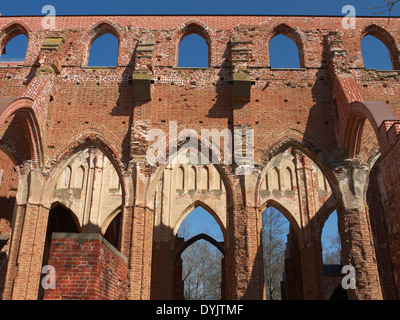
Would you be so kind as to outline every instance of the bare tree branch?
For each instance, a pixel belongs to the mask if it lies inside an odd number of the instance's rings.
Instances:
[[[387,12],[391,15],[392,10],[397,3],[400,2],[400,0],[383,0],[384,2],[384,4],[380,6],[374,7],[376,8],[367,7],[368,9],[373,10],[382,10],[378,12],[373,12],[373,14],[379,14]]]

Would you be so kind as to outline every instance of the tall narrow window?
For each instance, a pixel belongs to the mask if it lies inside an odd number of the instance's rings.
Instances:
[[[209,49],[205,39],[197,34],[192,34],[183,38],[179,46],[179,52],[178,67],[199,68],[205,68],[209,66]]]
[[[110,33],[106,33],[95,40],[92,44],[90,48],[90,52],[89,57],[88,66],[93,67],[102,67],[117,66],[118,58],[118,49],[119,43],[117,38]]]
[[[288,37],[283,35],[284,34],[279,34],[270,40],[269,45],[269,50],[270,66],[273,68],[300,68],[299,51],[295,42]]]
[[[25,58],[28,45],[28,38],[25,34],[21,34],[17,36],[16,36],[6,43],[6,44],[3,48],[3,49],[0,53],[0,62],[21,62],[25,61]]]
[[[384,43],[375,37],[370,35],[366,35],[362,40],[361,45],[361,49],[364,63],[364,67],[368,69],[387,70],[391,70],[393,69],[391,60],[389,52],[387,48]]]

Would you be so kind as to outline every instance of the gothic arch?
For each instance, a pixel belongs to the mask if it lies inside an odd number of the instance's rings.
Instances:
[[[36,161],[40,164],[43,163],[43,149],[39,124],[37,120],[36,114],[33,108],[34,99],[26,98],[18,98],[20,99],[10,100],[10,104],[4,109],[0,115],[0,125],[1,127],[9,117],[13,115],[18,115],[21,120],[22,129],[24,132],[28,140],[30,159],[24,159],[27,160],[31,160]]]
[[[269,36],[266,40],[268,50],[266,51],[269,52],[269,44],[271,39],[280,34],[285,36],[292,40],[296,45],[298,50],[299,58],[300,68],[304,68],[305,66],[304,47],[304,42],[302,38],[301,31],[288,25],[288,24],[283,23],[276,26],[273,26],[273,28]],[[268,55],[268,64],[270,64],[269,53]]]
[[[87,67],[89,60],[90,49],[94,41],[103,35],[109,33],[115,37],[118,41],[118,51],[120,51],[121,46],[121,42],[123,33],[121,28],[116,24],[108,20],[103,20],[97,22],[90,27],[88,29],[86,33],[86,41],[82,42],[85,47],[84,52],[83,65]],[[119,60],[119,54],[118,52],[118,62]]]
[[[345,131],[343,139],[343,142],[345,150],[345,158],[352,158],[356,157],[360,149],[361,138],[363,131],[363,127],[366,120],[370,122],[375,133],[381,150],[382,148],[383,141],[381,141],[379,133],[379,128],[385,120],[391,120],[398,121],[398,119],[390,108],[385,103],[378,101],[361,102],[357,101],[350,104],[350,108],[345,127]]]
[[[104,235],[113,219],[122,211],[122,205],[112,211],[103,222],[101,228],[101,233]]]
[[[182,40],[187,36],[193,34],[197,34],[205,40],[208,47],[208,64],[210,68],[212,60],[212,49],[213,41],[212,36],[213,34],[211,29],[205,24],[197,20],[190,20],[183,24],[175,30],[172,37],[172,41],[175,45],[175,55],[174,66],[178,66],[179,51],[179,47]]]
[[[150,208],[152,207],[154,202],[153,201],[156,187],[164,172],[170,163],[173,163],[174,159],[179,155],[179,153],[184,145],[180,145],[177,143],[178,147],[176,151],[172,154],[168,155],[165,162],[157,167],[152,167],[152,173],[148,178],[146,194],[146,202]],[[227,197],[227,210],[233,206],[234,192],[228,174],[227,166],[223,165],[222,160],[217,164],[213,163],[213,165],[219,174],[226,191]],[[212,153],[211,160],[214,155],[223,154],[223,150],[217,147],[214,142],[206,144],[201,138],[196,135],[190,137],[196,140],[197,145],[200,149],[199,156],[204,149],[203,146]],[[209,154],[206,155],[208,159]],[[174,144],[174,141],[170,142]]]
[[[70,208],[63,203],[58,201],[51,203],[50,211],[58,206],[60,206],[64,209],[69,212],[74,222],[79,234],[81,231],[82,227],[77,216],[76,215]]]
[[[0,31],[0,53],[1,53],[5,45],[12,39],[17,36],[22,34],[26,36],[28,39],[28,44],[30,39],[29,33],[31,32],[31,28],[24,22],[16,20],[2,27]]]
[[[63,171],[78,153],[88,147],[94,147],[103,153],[110,161],[118,175],[121,182],[122,194],[122,206],[124,206],[128,197],[127,190],[131,190],[128,179],[125,179],[122,171],[123,166],[121,161],[118,157],[118,154],[110,143],[102,136],[96,133],[85,133],[74,139],[60,150],[50,163],[52,167],[48,175],[48,179],[44,189],[43,195],[44,203],[47,203],[52,197],[58,180]]]
[[[361,49],[361,41],[365,36],[370,35],[378,39],[385,45],[388,50],[390,57],[393,69],[396,70],[400,70],[400,55],[398,47],[397,47],[395,38],[385,29],[375,24],[372,24],[361,30],[359,39],[360,47]]]
[[[197,200],[193,203],[182,212],[177,220],[177,221],[173,229],[173,235],[176,236],[180,227],[182,223],[191,212],[198,207],[201,207],[207,211],[215,220],[218,224],[220,228],[223,235],[224,239],[227,239],[226,234],[227,230],[224,226],[220,218],[212,208],[208,205],[202,201]]]
[[[271,148],[267,150],[263,166],[259,175],[258,175],[255,194],[257,198],[255,199],[255,203],[258,203],[258,196],[262,188],[261,183],[262,185],[263,178],[266,174],[268,167],[268,163],[271,159],[290,148],[296,149],[302,152],[314,162],[322,172],[325,177],[326,177],[328,184],[335,196],[340,193],[336,187],[337,184],[336,177],[332,171],[332,170],[326,163],[327,157],[324,152],[311,143],[306,140],[300,141],[294,137],[290,137],[283,140],[281,140],[271,144]]]
[[[291,212],[283,205],[279,202],[275,200],[271,199],[269,199],[259,206],[259,208],[260,214],[270,207],[273,207],[283,214],[293,228],[296,234],[297,238],[298,239],[300,248],[302,248],[304,244],[304,240],[302,231],[298,223]]]
[[[200,240],[203,240],[207,241],[214,246],[220,251],[222,255],[225,255],[225,250],[223,246],[221,246],[220,242],[216,241],[215,239],[208,235],[203,233],[197,235],[186,241],[185,242],[176,252],[176,257],[180,257],[181,254],[191,245]]]

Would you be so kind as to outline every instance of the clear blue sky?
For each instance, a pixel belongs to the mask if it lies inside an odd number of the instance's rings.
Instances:
[[[177,0],[166,1],[164,0],[140,1],[112,0],[114,1],[98,0],[99,1],[87,0],[44,0],[21,0],[17,1],[3,1],[0,5],[0,13],[3,15],[41,15],[41,8],[45,5],[53,5],[56,9],[56,13],[62,15],[67,15],[76,14],[80,15],[91,14],[254,14],[303,15],[342,15],[341,10],[344,5],[353,5],[356,9],[358,15],[371,15],[372,11],[367,9],[368,6],[373,7],[382,4],[384,0],[305,0],[301,1],[297,0],[270,1],[266,0],[216,0],[189,1]],[[396,8],[392,15],[400,15],[400,8]]]

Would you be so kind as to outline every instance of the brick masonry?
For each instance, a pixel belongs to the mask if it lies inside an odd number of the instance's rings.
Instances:
[[[122,255],[99,234],[71,234],[53,233],[48,264],[55,268],[55,289],[48,289],[44,291],[44,300],[74,300],[78,299],[89,300],[103,300],[107,299],[116,300],[122,300],[126,299],[127,279],[128,267],[127,258]]]
[[[267,16],[58,16],[55,30],[42,29],[42,16],[14,17],[0,16],[0,52],[10,39],[19,34],[28,35],[29,43],[24,63],[0,64],[0,169],[3,173],[0,188],[0,235],[8,239],[0,251],[0,289],[3,299],[38,299],[49,216],[59,205],[71,213],[83,235],[93,232],[105,236],[119,211],[122,217],[118,229],[120,253],[128,259],[120,262],[120,256],[99,240],[76,243],[76,239],[54,239],[52,259],[62,271],[65,289],[49,293],[47,298],[68,298],[75,284],[67,284],[69,275],[64,269],[67,261],[78,255],[77,263],[93,264],[91,271],[108,269],[99,259],[102,251],[110,267],[120,270],[118,279],[108,278],[110,290],[106,295],[101,277],[78,279],[81,298],[116,299],[173,299],[176,289],[176,233],[181,223],[193,208],[201,205],[214,216],[224,234],[223,296],[229,299],[262,299],[264,295],[261,244],[261,212],[270,205],[278,208],[291,223],[292,259],[297,264],[288,267],[296,276],[285,275],[290,281],[284,285],[287,298],[326,299],[328,295],[323,273],[320,237],[324,223],[333,210],[337,209],[342,247],[342,263],[355,266],[357,273],[357,289],[346,292],[349,299],[397,299],[400,286],[400,252],[398,234],[400,227],[400,191],[397,182],[400,177],[398,134],[400,130],[399,52],[400,18],[357,17],[355,29],[342,29],[342,17]],[[149,165],[145,159],[151,129],[161,129],[169,135],[170,121],[177,121],[177,131],[192,129],[201,144],[200,129],[254,129],[254,172],[244,176],[235,174],[236,164],[216,163],[203,168],[168,164]],[[193,32],[205,38],[209,48],[209,68],[177,68],[180,40]],[[301,69],[272,69],[269,60],[269,39],[282,33],[293,40],[298,48]],[[360,48],[362,37],[371,34],[382,41],[389,50],[394,71],[365,70]],[[87,66],[90,48],[95,39],[107,32],[119,38],[118,66],[92,68]],[[85,165],[78,159],[85,149],[92,150]],[[74,247],[57,260],[55,251]],[[105,171],[104,159],[115,170]],[[379,162],[379,172],[370,170]]]

